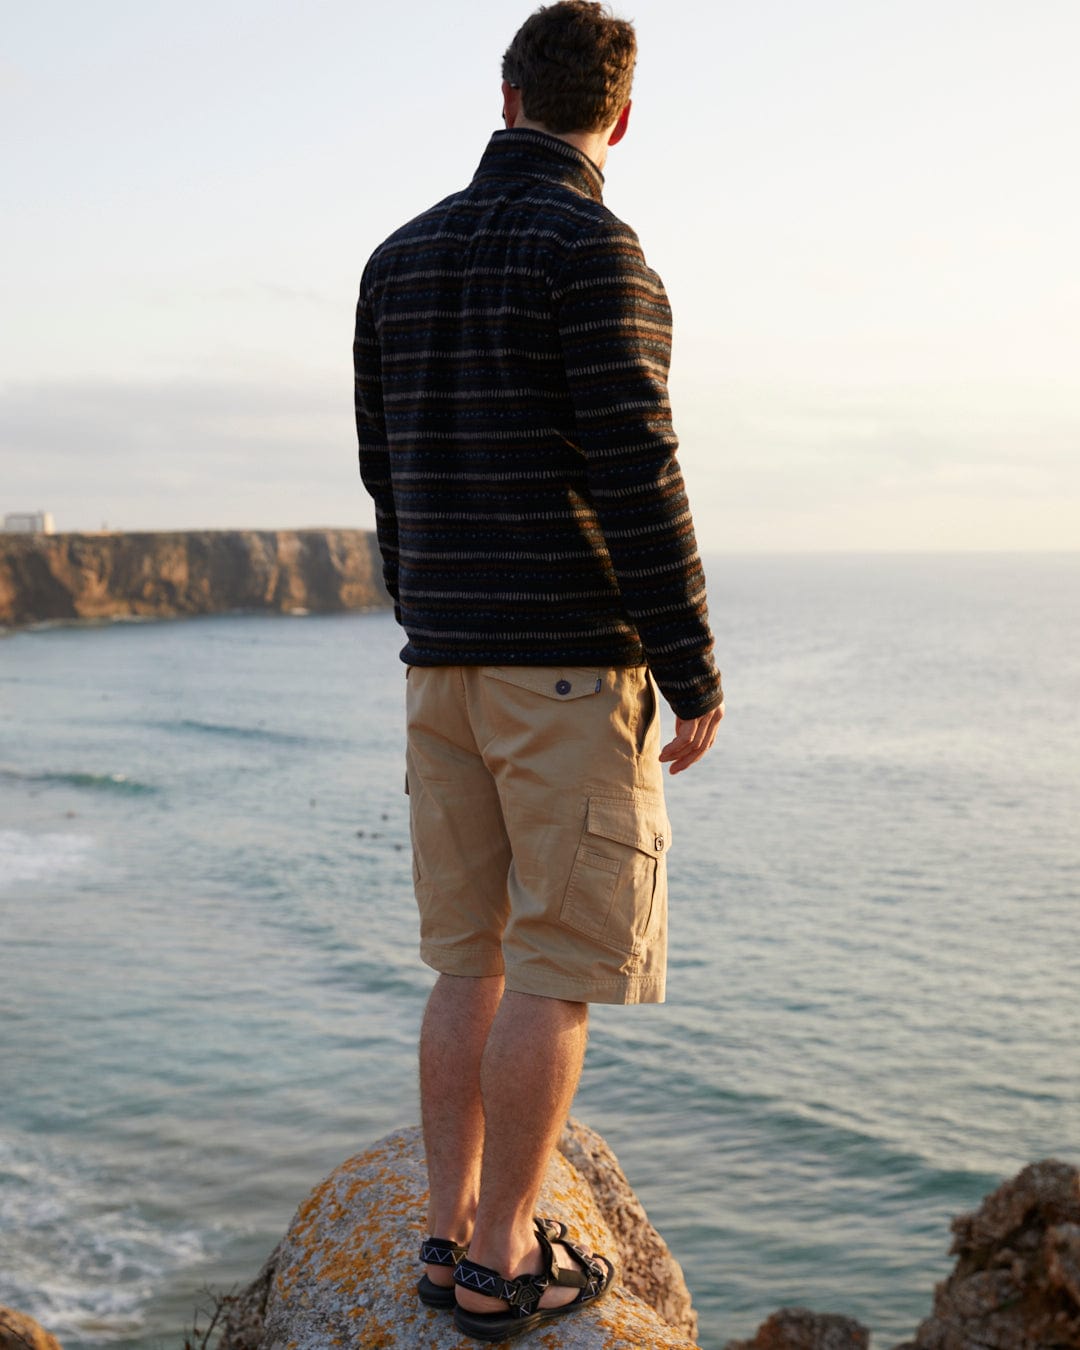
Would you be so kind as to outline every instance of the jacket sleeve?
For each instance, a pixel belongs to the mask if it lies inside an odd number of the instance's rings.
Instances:
[[[398,578],[398,534],[383,406],[380,345],[371,308],[365,272],[357,308],[353,350],[354,366],[354,398],[359,450],[359,469],[364,486],[374,500],[377,536],[383,563],[383,575],[386,588],[394,604],[395,617],[400,621]]]
[[[723,697],[707,615],[704,578],[681,471],[667,390],[671,340],[671,310],[660,278],[647,267],[637,237],[630,228],[613,218],[579,238],[553,289],[579,449],[584,457],[592,501],[627,612],[638,629],[649,666],[666,700],[680,718],[697,718],[717,706]]]

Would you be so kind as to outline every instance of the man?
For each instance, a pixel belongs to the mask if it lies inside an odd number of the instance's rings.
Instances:
[[[680,773],[712,746],[724,711],[693,529],[677,462],[666,389],[671,317],[661,282],[647,267],[635,234],[601,204],[605,156],[626,132],[636,43],[632,27],[589,0],[562,0],[531,15],[503,59],[504,130],[494,134],[470,185],[395,232],[370,258],[361,283],[354,352],[361,476],[374,501],[386,583],[407,636],[407,769],[422,958],[439,973],[421,1029],[421,1107],[430,1186],[429,1233],[418,1295],[428,1306],[453,1308],[461,1332],[494,1342],[591,1303],[611,1284],[611,1262],[580,1250],[561,1223],[534,1217],[539,1187],[576,1089],[585,1050],[588,1002],[662,1002],[666,959],[666,850],[671,835],[663,803],[663,763]],[[660,750],[656,684],[676,713],[675,737]]]

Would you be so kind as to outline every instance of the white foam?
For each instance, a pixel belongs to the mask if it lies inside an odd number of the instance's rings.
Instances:
[[[42,880],[58,874],[82,871],[95,845],[92,835],[53,832],[32,834],[8,829],[0,829],[0,892],[18,882]]]
[[[116,1204],[114,1183],[104,1173],[77,1170],[72,1160],[53,1158],[37,1143],[0,1139],[0,1303],[18,1307],[41,1322],[62,1340],[69,1337],[103,1344],[130,1336],[146,1324],[145,1311],[168,1276],[207,1260],[214,1234],[189,1227],[175,1228],[146,1216],[136,1203]]]

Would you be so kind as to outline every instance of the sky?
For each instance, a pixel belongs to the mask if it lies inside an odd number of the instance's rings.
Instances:
[[[686,0],[630,0],[614,10],[636,22],[640,52],[629,135],[608,157],[604,201],[638,231],[649,262],[665,280],[676,318],[671,390],[683,467],[703,551],[1074,549],[1080,546],[1080,180],[1074,166],[1080,114],[1080,9],[1075,0],[764,0],[739,5]],[[385,5],[363,0],[4,0],[0,87],[0,511],[51,510],[59,530],[371,526],[374,516],[357,477],[350,345],[357,285],[367,254],[397,225],[468,181],[500,116],[500,53],[534,5],[502,0]]]

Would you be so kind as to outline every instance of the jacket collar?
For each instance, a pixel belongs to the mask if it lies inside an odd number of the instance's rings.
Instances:
[[[474,178],[491,177],[529,177],[560,184],[598,202],[602,201],[604,175],[586,155],[554,135],[529,129],[495,131],[489,142]]]

